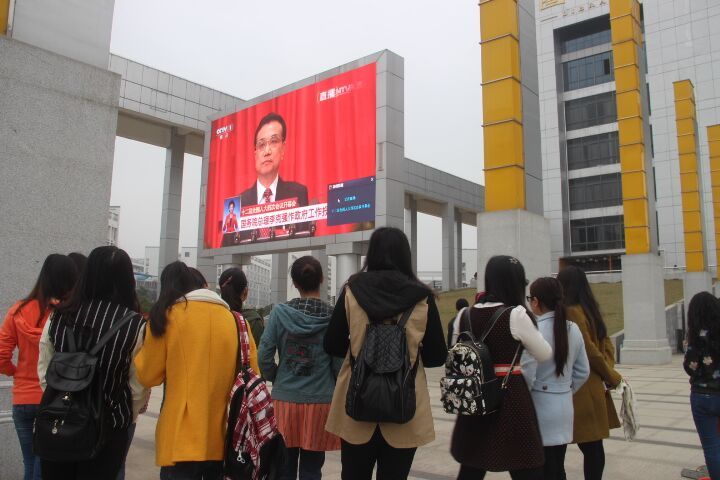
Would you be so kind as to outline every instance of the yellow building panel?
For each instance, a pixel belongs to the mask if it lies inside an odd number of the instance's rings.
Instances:
[[[617,115],[618,119],[622,119],[630,117],[642,117],[642,111],[641,98],[639,90],[631,90],[617,94],[616,98],[617,106]]]
[[[485,124],[490,124],[510,120],[522,121],[522,90],[521,83],[512,77],[507,79],[483,85],[483,119]]]
[[[7,31],[7,27],[9,18],[9,12],[10,0],[0,0],[0,35],[6,35]]]
[[[710,170],[711,172],[720,170],[720,156],[712,156],[712,146],[711,149],[711,155],[709,160]]]
[[[518,209],[525,209],[525,180],[524,169],[519,167],[508,167],[485,171],[485,211],[498,211]]]
[[[519,37],[518,30],[518,13],[517,0],[491,0],[480,3],[480,15],[481,41],[485,41],[508,34],[514,35],[517,39]]]
[[[686,260],[686,272],[701,272],[705,270],[704,253],[702,252],[686,252],[685,256]]]
[[[647,227],[649,223],[648,220],[648,213],[647,204],[645,199],[636,199],[634,200],[627,200],[623,202],[624,220],[626,227]]]
[[[610,17],[614,18],[626,15],[631,15],[635,17],[639,22],[640,16],[640,8],[639,3],[635,0],[612,0],[610,3]]]
[[[687,98],[683,100],[676,100],[675,105],[676,119],[695,119],[695,106],[693,102]]]
[[[694,102],[694,88],[692,82],[688,79],[673,82],[674,97],[676,101],[688,99]]]
[[[677,137],[678,147],[678,151],[679,155],[692,154],[697,153],[697,144],[695,135],[686,135]]]
[[[633,90],[640,90],[640,79],[638,65],[631,65],[614,68],[615,75],[616,89],[618,93],[621,93]]]
[[[649,253],[650,251],[650,245],[649,230],[648,226],[636,227],[628,227],[626,226],[624,230],[625,235],[626,253],[627,255]]]
[[[698,192],[682,192],[681,194],[682,202],[682,206],[683,210],[687,211],[700,210],[700,201],[699,197]]]
[[[720,218],[720,202],[714,202],[713,205],[713,217],[716,218]],[[719,231],[716,227],[717,234],[720,235],[720,229]]]
[[[701,211],[689,211],[683,213],[683,224],[685,232],[702,232],[702,228]]]
[[[644,171],[637,171],[635,172],[624,172],[621,177],[622,187],[622,197],[624,200],[629,199],[640,199],[638,198],[646,199],[647,195],[646,176]]]
[[[695,153],[679,155],[680,173],[697,173],[697,157]]]
[[[697,172],[692,172],[690,173],[684,173],[680,175],[681,189],[682,192],[699,192],[699,182]]]
[[[714,186],[710,189],[712,189],[712,197],[714,200],[715,202],[715,199],[720,199],[720,187],[716,187]]]
[[[713,142],[720,142],[720,125],[715,125],[707,127],[708,135],[708,141]]]
[[[626,145],[620,146],[620,155],[621,171],[623,172],[644,171],[645,165],[645,150],[643,144],[634,144],[630,145]]]
[[[611,41],[613,45],[616,45],[627,41],[631,41],[638,45],[642,45],[642,32],[639,22],[630,16],[625,16],[611,19]]]
[[[685,232],[684,237],[686,252],[693,252],[702,251],[703,246],[702,233],[695,231],[691,232]]]
[[[644,125],[641,117],[632,117],[618,120],[619,140],[620,145],[629,145],[644,142]]]
[[[519,41],[514,37],[510,36],[505,36],[482,44],[481,49],[482,79],[484,84],[506,78],[511,77],[518,79],[521,79],[520,66]]]
[[[691,117],[692,118],[687,118],[677,119],[676,122],[677,135],[680,136],[695,135],[696,130],[695,127],[695,119]]]
[[[637,45],[633,42],[627,41],[613,45],[613,62],[616,67],[618,66],[635,65],[639,63],[638,61],[639,55]]]
[[[514,122],[505,122],[500,124],[486,125],[483,128],[484,142],[484,165],[486,170],[513,165],[521,167],[524,165],[523,156],[523,132],[521,124]]]

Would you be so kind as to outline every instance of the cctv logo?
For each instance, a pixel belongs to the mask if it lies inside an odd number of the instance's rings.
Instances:
[[[227,138],[228,138],[229,134],[233,131],[233,124],[229,124],[229,125],[224,126],[217,129],[215,133],[216,133],[216,137],[220,140]]]

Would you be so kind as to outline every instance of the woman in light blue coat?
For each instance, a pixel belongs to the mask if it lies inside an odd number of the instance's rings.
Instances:
[[[543,277],[533,282],[530,287],[530,294],[527,298],[531,309],[537,317],[538,329],[547,342],[553,347],[553,359],[538,363],[533,356],[524,354],[522,358],[522,371],[530,389],[537,415],[544,448],[545,457],[544,478],[548,480],[565,480],[564,469],[564,461],[567,444],[573,440],[573,393],[579,389],[588,378],[590,369],[582,335],[576,324],[566,320],[562,300],[563,294],[561,285],[555,278]]]

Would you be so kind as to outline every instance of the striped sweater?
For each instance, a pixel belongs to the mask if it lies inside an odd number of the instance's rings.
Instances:
[[[135,419],[140,407],[144,403],[147,393],[139,384],[136,378],[132,361],[134,356],[142,345],[145,322],[141,314],[137,314],[108,341],[98,354],[98,377],[102,383],[106,404],[110,408],[111,424],[113,429],[127,428]],[[52,355],[57,351],[64,352],[68,350],[68,335],[75,334],[77,349],[87,351],[117,322],[129,311],[126,307],[106,301],[92,301],[84,304],[76,313],[54,313],[46,324],[40,342],[40,354],[38,364],[38,373],[42,388],[45,388],[45,374]]]

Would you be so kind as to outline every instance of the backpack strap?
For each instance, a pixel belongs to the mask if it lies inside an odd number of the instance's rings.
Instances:
[[[97,355],[98,352],[104,347],[106,343],[111,340],[114,335],[133,318],[139,314],[131,310],[122,317],[119,321],[114,323],[110,329],[102,336],[88,353],[93,356]],[[70,340],[71,343],[74,344],[74,340]],[[73,334],[74,337],[74,331]]]
[[[488,328],[484,332],[480,340],[484,343],[491,330],[493,329],[498,320],[504,313],[513,309],[515,307],[508,307],[504,309],[500,307],[495,311],[490,320],[490,324]]]
[[[405,326],[415,308],[415,305],[411,307],[403,313],[399,320],[398,319],[397,325],[402,328]]]
[[[231,311],[235,319],[235,323],[238,334],[238,346],[236,360],[236,375],[241,371],[249,369],[249,359],[250,355],[249,348],[249,338],[244,317],[239,312]]]

